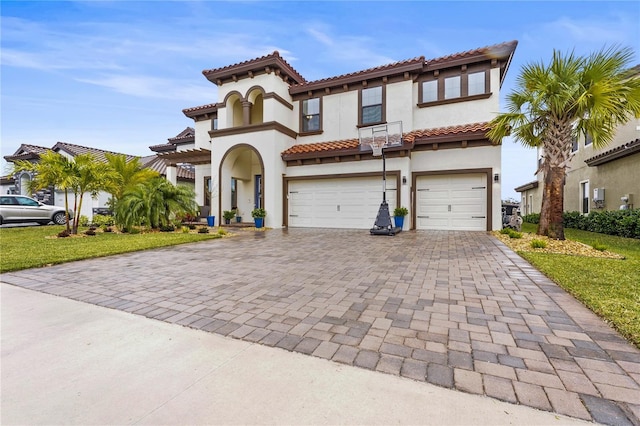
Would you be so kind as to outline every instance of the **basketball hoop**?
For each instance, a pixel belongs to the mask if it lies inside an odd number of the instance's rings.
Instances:
[[[386,200],[386,164],[384,152],[384,148],[397,147],[402,146],[402,122],[392,122],[358,129],[359,143],[361,151],[367,151],[371,149],[373,157],[382,157],[382,201],[373,228],[369,229],[372,235],[394,235],[399,232],[401,232],[401,228],[392,226],[389,210],[389,206]]]

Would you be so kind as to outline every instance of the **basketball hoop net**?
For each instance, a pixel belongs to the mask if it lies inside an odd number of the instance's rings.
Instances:
[[[385,144],[381,143],[383,141],[379,140],[376,140],[375,138],[368,144],[371,146],[372,152],[374,157],[377,157],[382,156],[382,150]]]

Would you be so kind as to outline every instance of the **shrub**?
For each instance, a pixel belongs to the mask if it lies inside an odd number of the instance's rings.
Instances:
[[[183,233],[189,233],[190,228],[187,226],[182,226],[181,230],[182,230]]]
[[[196,228],[196,225],[194,223],[190,223],[186,226],[188,226],[188,229],[193,230],[197,229]]]
[[[66,230],[64,230],[57,234],[57,236],[61,238],[65,238],[70,236],[70,233]]]
[[[500,231],[502,235],[503,234],[507,235],[511,238],[515,239],[519,239],[522,238],[523,234],[520,232],[518,232],[510,228],[504,228]]]
[[[79,225],[83,227],[85,227],[89,225],[89,220],[87,216],[83,215],[79,217]]]
[[[203,234],[209,233],[209,231],[208,227],[201,227],[198,229],[198,233]]]
[[[523,216],[522,217],[523,221],[529,223],[535,224],[539,224],[540,216],[540,214],[538,213],[533,213]]]
[[[600,251],[604,251],[608,248],[605,245],[596,240],[591,246],[596,250]]]
[[[105,225],[110,226],[114,225],[115,221],[113,217],[114,216],[97,214],[93,216],[92,224],[99,227]]]
[[[219,228],[217,232],[217,234],[222,236],[227,234],[227,231],[225,229],[221,228]]]
[[[104,232],[108,233],[113,231],[111,227],[106,225],[105,224],[102,228],[103,232]]]
[[[251,215],[254,218],[262,218],[266,217],[266,210],[263,208],[256,208],[252,210]]]
[[[403,217],[407,215],[408,215],[408,209],[405,207],[396,207],[394,210],[394,214],[392,214],[396,217]]]
[[[170,225],[163,225],[159,227],[159,230],[162,232],[174,232],[175,230],[175,228],[173,224],[168,224]]]
[[[533,239],[530,244],[532,248],[536,249],[537,248],[546,248],[547,244],[545,241],[537,239]]]
[[[635,209],[631,210],[593,211],[586,216],[577,211],[569,212],[563,214],[564,227],[573,228],[593,232],[630,238],[640,238],[640,209]]]
[[[95,228],[89,228],[86,232],[85,230],[85,235],[90,236],[94,236],[96,235]]]

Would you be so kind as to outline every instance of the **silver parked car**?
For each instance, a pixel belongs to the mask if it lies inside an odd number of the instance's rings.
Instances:
[[[52,221],[56,224],[61,225],[66,223],[65,209],[58,206],[47,205],[26,196],[14,195],[2,195],[0,198],[0,224],[11,223],[36,222],[40,224],[45,225]]]

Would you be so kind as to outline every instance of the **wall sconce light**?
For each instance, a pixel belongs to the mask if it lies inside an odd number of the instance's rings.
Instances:
[[[407,184],[407,180],[406,176],[402,176],[402,184],[405,185]]]
[[[499,174],[495,173],[493,179],[494,177],[494,182],[497,182],[495,183],[499,182],[500,178]]]

